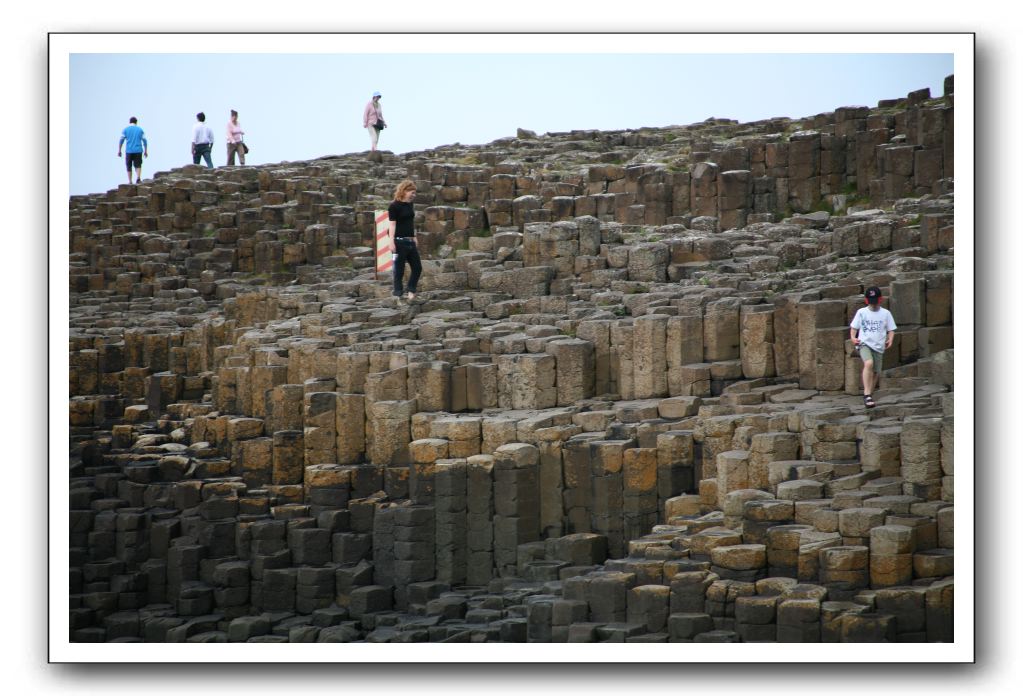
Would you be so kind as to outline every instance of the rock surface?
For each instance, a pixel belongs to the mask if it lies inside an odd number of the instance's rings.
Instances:
[[[951,97],[914,96],[812,116],[742,124],[718,118],[687,126],[542,134],[527,131],[481,146],[450,146],[398,156],[388,153],[215,170],[192,166],[158,174],[152,182],[70,199],[70,637],[72,641],[307,642],[740,642],[949,641],[953,636],[953,195]],[[398,301],[374,271],[374,216],[404,177],[413,179],[424,272],[416,302]],[[873,410],[865,410],[847,326],[870,285],[880,286],[899,326]]]

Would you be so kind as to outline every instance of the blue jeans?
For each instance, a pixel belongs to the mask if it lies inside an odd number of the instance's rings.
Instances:
[[[407,288],[407,292],[415,292],[417,284],[421,274],[422,266],[417,247],[414,241],[395,238],[395,251],[396,255],[393,268],[393,295],[398,296],[403,294],[403,280],[405,263],[407,262],[411,269],[411,274]]]
[[[199,165],[201,157],[205,160],[207,167],[212,168],[211,154],[212,144],[208,143],[200,144],[195,145],[195,149],[193,155],[193,164]]]

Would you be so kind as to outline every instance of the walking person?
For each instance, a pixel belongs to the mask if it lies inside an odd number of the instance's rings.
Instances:
[[[379,133],[386,125],[384,121],[380,104],[380,99],[382,95],[378,92],[374,92],[371,100],[367,104],[364,110],[363,122],[363,126],[369,132],[371,143],[371,151],[376,152]]]
[[[142,128],[137,125],[137,118],[133,116],[129,118],[129,125],[123,129],[119,142],[117,156],[121,157],[122,145],[125,145],[125,159],[127,171],[128,184],[132,184],[132,167],[134,166],[136,173],[136,183],[141,183],[141,172],[143,157],[148,158],[148,143]]]
[[[404,293],[407,300],[412,301],[415,297],[416,289],[422,270],[422,265],[416,244],[414,222],[415,213],[413,203],[417,191],[414,183],[410,180],[402,180],[395,189],[394,198],[388,209],[388,216],[390,223],[390,234],[394,251],[393,260],[393,289],[392,294],[396,297],[401,297]],[[410,267],[411,273],[407,288],[403,288],[404,267],[407,262]]]
[[[245,156],[247,149],[243,141],[244,132],[238,122],[238,112],[235,110],[231,110],[226,132],[227,154],[227,166],[234,166],[236,152],[241,165],[245,165]]]
[[[871,286],[865,292],[865,307],[859,308],[850,325],[850,338],[858,350],[863,363],[862,378],[864,393],[864,404],[867,409],[877,406],[872,397],[875,386],[879,385],[884,351],[892,345],[896,326],[893,316],[888,310],[880,306],[882,295],[879,287]]]
[[[197,121],[193,129],[191,149],[192,149],[193,163],[197,165],[200,163],[200,158],[204,159],[208,168],[213,168],[211,157],[211,151],[214,140],[213,131],[205,123],[205,115],[202,111],[196,115]]]

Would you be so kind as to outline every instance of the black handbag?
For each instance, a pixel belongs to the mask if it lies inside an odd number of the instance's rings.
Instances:
[[[384,123],[383,119],[378,119],[376,123],[374,123],[374,128],[378,130],[378,131],[383,130],[386,126],[385,121]]]
[[[241,145],[242,150],[243,154],[248,154],[250,149],[247,145],[246,143],[242,142]]]

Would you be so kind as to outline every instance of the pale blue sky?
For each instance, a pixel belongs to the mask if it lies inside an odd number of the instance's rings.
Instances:
[[[251,149],[249,164],[302,160],[369,149],[368,135],[361,125],[362,110],[374,90],[382,92],[383,112],[389,127],[382,133],[379,148],[401,153],[453,143],[481,144],[514,134],[519,126],[541,133],[577,129],[619,129],[694,123],[712,117],[750,121],[782,116],[797,118],[852,105],[875,106],[879,99],[904,97],[911,90],[929,87],[933,96],[941,96],[944,77],[954,73],[952,54],[461,54],[370,55],[366,54],[89,54],[70,55],[70,194],[103,192],[126,181],[123,159],[116,159],[117,141],[130,116],[137,116],[149,142],[149,157],[143,164],[143,178],[191,162],[189,144],[196,111],[204,111],[215,135],[213,165],[225,165],[224,131],[230,109],[237,109]]]

